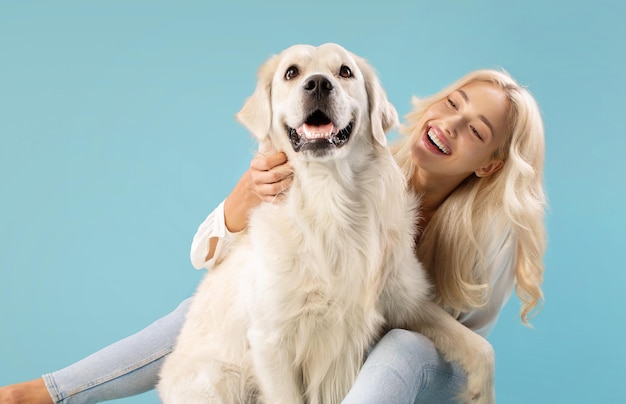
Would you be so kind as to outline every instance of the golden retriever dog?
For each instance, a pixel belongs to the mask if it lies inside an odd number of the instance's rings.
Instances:
[[[485,404],[493,401],[494,351],[484,339],[458,323],[429,299],[430,289],[426,276],[414,254],[417,203],[386,145],[385,133],[397,124],[397,115],[372,68],[361,58],[333,43],[319,46],[295,45],[269,59],[260,69],[258,86],[236,117],[257,137],[261,154],[284,151],[294,169],[294,182],[280,202],[262,203],[251,212],[247,231],[237,234],[228,251],[202,281],[194,297],[176,347],[163,364],[158,391],[164,403],[218,403],[323,404],[339,403],[350,389],[370,347],[388,328],[407,328],[427,335],[448,360],[458,362],[467,373],[468,384],[461,400]]]

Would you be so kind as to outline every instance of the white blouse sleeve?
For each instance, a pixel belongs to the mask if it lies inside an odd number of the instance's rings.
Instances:
[[[226,228],[224,216],[224,200],[218,207],[210,213],[204,221],[199,226],[192,242],[190,254],[191,262],[194,268],[198,269],[205,268],[210,270],[213,266],[225,252],[226,248],[232,237],[232,233]],[[215,253],[211,259],[205,260],[209,250],[209,238],[219,238]]]
[[[489,300],[486,306],[460,315],[458,321],[482,336],[486,338],[495,325],[499,316],[501,310],[507,302],[512,293],[515,281],[515,267],[517,240],[510,232],[506,232],[504,237],[499,239],[494,239],[487,250],[486,260],[489,276],[490,293]]]

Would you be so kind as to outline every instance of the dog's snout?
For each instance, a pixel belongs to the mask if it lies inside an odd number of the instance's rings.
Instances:
[[[327,77],[323,75],[313,75],[305,82],[304,86],[304,90],[308,93],[317,97],[321,97],[326,96],[333,90],[333,85]]]

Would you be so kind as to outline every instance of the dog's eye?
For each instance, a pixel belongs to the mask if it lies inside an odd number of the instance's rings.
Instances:
[[[284,76],[286,80],[290,80],[298,76],[299,72],[298,68],[297,67],[292,65],[286,71]]]
[[[342,65],[339,72],[339,75],[344,78],[351,78],[353,75],[351,69],[345,65]]]

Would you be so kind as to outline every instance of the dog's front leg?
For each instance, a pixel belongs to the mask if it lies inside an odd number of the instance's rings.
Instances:
[[[272,330],[260,329],[253,326],[249,331],[248,336],[256,375],[260,384],[261,402],[268,404],[298,404],[303,403],[303,393],[300,388],[301,384],[297,371],[294,367],[294,362],[290,347],[285,345],[273,335]]]
[[[429,338],[447,360],[457,362],[464,369],[468,381],[466,389],[459,398],[462,403],[483,404],[490,404],[495,403],[494,376],[495,370],[495,355],[492,347],[486,339],[461,324],[457,321],[438,305],[431,301],[425,301],[417,312],[418,317],[410,328]]]
[[[447,361],[458,363],[464,371],[468,380],[466,388],[459,397],[459,402],[475,404],[490,404],[495,403],[494,381],[495,373],[495,361],[493,348],[486,339],[460,323],[430,299],[425,272],[415,270],[420,265],[412,254],[407,253],[401,263],[389,274],[381,299],[385,305],[383,309],[388,325],[393,328],[405,328],[420,333],[429,339],[442,354]]]

